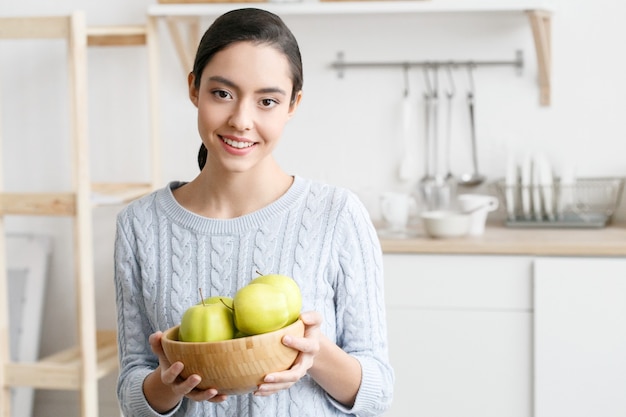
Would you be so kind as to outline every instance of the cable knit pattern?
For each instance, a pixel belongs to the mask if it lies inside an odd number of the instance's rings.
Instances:
[[[295,177],[293,185],[281,198],[263,209],[238,218],[225,220],[204,218],[187,211],[176,202],[171,191],[183,183],[176,182],[130,204],[118,216],[115,249],[115,275],[120,361],[118,395],[125,417],[155,417],[160,415],[149,407],[142,392],[142,381],[158,364],[147,341],[150,334],[178,324],[185,309],[199,301],[198,288],[202,288],[205,297],[216,295],[230,296],[256,276],[256,271],[289,275],[297,281],[302,291],[304,311],[315,310],[323,314],[322,332],[361,363],[362,381],[355,403],[351,410],[338,403],[322,390],[311,377],[306,376],[289,389],[269,397],[235,396],[220,404],[184,400],[167,416],[186,417],[289,417],[374,416],[382,414],[390,405],[393,391],[393,373],[388,360],[381,251],[377,237],[366,210],[354,194],[344,189]]]

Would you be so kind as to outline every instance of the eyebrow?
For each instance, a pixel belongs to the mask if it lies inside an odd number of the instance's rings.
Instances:
[[[239,88],[236,84],[230,80],[221,76],[212,76],[208,79],[211,81],[215,81],[226,85],[232,88]],[[287,95],[286,91],[280,88],[276,87],[269,87],[256,90],[256,93],[276,93],[281,94],[286,96]]]

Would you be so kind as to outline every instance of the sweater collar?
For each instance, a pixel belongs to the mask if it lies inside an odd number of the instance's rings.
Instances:
[[[204,234],[234,234],[256,228],[277,216],[283,216],[292,209],[297,202],[303,197],[308,186],[308,181],[298,176],[294,176],[294,181],[285,194],[272,203],[254,212],[238,217],[230,219],[216,219],[204,217],[187,210],[178,203],[173,195],[173,190],[185,184],[185,182],[177,181],[170,182],[168,186],[158,191],[156,197],[157,203],[171,220],[183,227]]]

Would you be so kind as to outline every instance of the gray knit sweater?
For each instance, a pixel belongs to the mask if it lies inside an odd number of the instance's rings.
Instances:
[[[381,414],[390,406],[393,388],[393,372],[388,360],[381,249],[367,212],[355,195],[344,189],[295,177],[293,185],[280,199],[260,210],[237,218],[224,220],[204,218],[187,211],[176,202],[171,191],[183,184],[176,182],[130,204],[118,215],[115,248],[115,277],[120,359],[121,366],[118,387],[118,397],[125,417],[160,416],[147,403],[142,391],[142,381],[159,363],[150,349],[148,338],[151,333],[179,324],[183,311],[198,301],[198,289],[202,287],[205,297],[216,295],[233,296],[236,291],[256,276],[256,271],[285,274],[294,278],[302,289],[303,311],[317,310],[325,317],[321,332],[358,359],[362,368],[362,382],[354,405],[350,410],[336,402],[307,375],[289,389],[268,397],[256,397],[252,395],[230,396],[224,403],[195,402],[185,398],[168,416],[275,417],[373,416]]]

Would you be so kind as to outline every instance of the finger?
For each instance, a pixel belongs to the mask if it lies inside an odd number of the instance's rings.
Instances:
[[[221,394],[219,395],[217,395],[207,400],[210,402],[215,403],[217,403],[224,402],[228,397],[227,395]]]
[[[264,382],[269,383],[294,383],[296,382],[306,375],[307,371],[312,367],[313,361],[312,359],[308,360],[307,359],[298,361],[288,370],[271,374],[268,374],[264,380]]]
[[[278,372],[270,373],[265,376],[263,380],[264,383],[271,384],[284,383],[293,384],[305,376],[308,370],[313,365],[313,357],[310,355],[299,354],[291,368],[287,370]]]
[[[217,402],[221,402],[225,400],[228,396],[221,394],[219,394],[217,390],[213,388],[210,388],[205,390],[195,389],[189,392],[186,396],[191,399],[198,402],[205,401]]]
[[[173,389],[177,394],[186,396],[195,395],[197,385],[200,383],[201,379],[202,378],[198,375],[193,374],[186,379],[179,383],[173,385]]]
[[[322,317],[321,314],[315,311],[307,311],[309,312],[305,312],[301,313],[300,317],[304,324],[308,326],[317,326],[321,325],[322,321]]]
[[[253,394],[256,396],[270,396],[283,390],[289,389],[294,383],[285,383],[281,384],[261,384]]]
[[[163,333],[159,331],[154,333],[149,336],[149,343],[153,352],[154,353],[159,356],[164,354],[161,343],[162,334]]]
[[[290,335],[285,335],[282,339],[282,344],[288,347],[298,350],[298,351],[308,353],[312,348],[311,344],[306,338],[294,337]]]
[[[161,372],[161,379],[163,383],[169,385],[174,384],[185,366],[180,362],[176,362]]]

